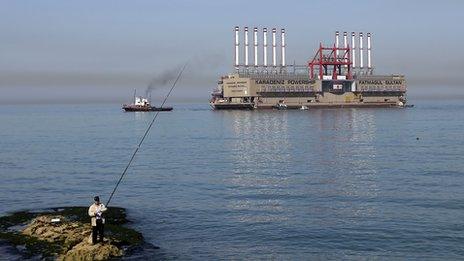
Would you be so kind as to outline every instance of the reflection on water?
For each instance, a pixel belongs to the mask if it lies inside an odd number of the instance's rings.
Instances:
[[[234,136],[230,145],[232,149],[231,158],[233,165],[232,173],[228,179],[232,192],[235,196],[230,205],[232,209],[239,210],[238,220],[245,222],[266,222],[286,219],[285,215],[280,214],[284,209],[284,205],[280,197],[285,196],[287,190],[286,186],[288,178],[286,164],[290,163],[290,147],[288,129],[287,113],[240,111],[230,111],[225,116],[230,117],[233,123],[230,127]]]
[[[231,175],[225,178],[234,196],[229,208],[239,211],[238,220],[249,222],[287,221],[290,217],[286,212],[290,212],[291,199],[295,197],[310,200],[321,195],[333,197],[340,200],[339,207],[328,209],[311,202],[307,213],[318,212],[317,216],[327,210],[327,215],[362,216],[370,216],[375,209],[370,204],[345,204],[345,198],[364,198],[375,197],[377,192],[376,176],[377,172],[375,164],[376,152],[374,144],[376,132],[375,120],[372,111],[355,109],[333,110],[328,109],[307,112],[293,111],[235,111],[225,112],[223,116],[231,121],[230,128],[233,137],[226,146],[232,150],[230,154],[232,164]],[[322,190],[319,186],[316,193],[313,191],[297,190],[300,184],[294,182],[305,182],[325,185]],[[291,172],[296,169],[300,173],[305,175],[303,180],[293,177]],[[298,137],[297,143],[292,135]]]
[[[349,138],[349,142],[353,148],[349,151],[350,155],[350,165],[349,172],[350,179],[347,184],[350,188],[347,192],[349,196],[368,199],[375,198],[378,192],[377,167],[375,166],[376,154],[376,148],[374,144],[376,137],[376,127],[374,115],[372,110],[363,111],[358,109],[352,109],[352,124],[350,124],[352,132]],[[375,205],[364,202],[353,206],[352,211],[353,216],[360,217],[365,216],[363,217],[373,216],[375,211],[378,211]]]
[[[353,115],[354,115],[352,136],[350,138],[350,142],[358,145],[352,152],[351,162],[352,164],[351,172],[355,177],[361,179],[364,183],[362,187],[358,185],[354,195],[375,196],[377,189],[375,181],[377,177],[377,170],[375,166],[376,152],[376,148],[374,144],[376,132],[375,118],[371,111],[360,113],[358,109]]]
[[[118,191],[113,204],[128,208],[130,218],[149,242],[160,247],[168,260],[276,259],[281,260],[334,259],[373,259],[393,256],[402,259],[463,259],[462,241],[464,212],[462,208],[464,173],[463,147],[464,107],[460,104],[439,104],[435,102],[409,109],[324,109],[301,111],[212,111],[205,105],[178,105],[171,113],[163,113],[152,129]],[[87,205],[96,192],[108,195],[154,113],[122,113],[119,105],[51,106],[3,106],[0,112],[0,134],[2,145],[0,152],[0,212],[65,205]]]
[[[284,163],[288,161],[290,155],[289,151],[290,147],[288,139],[288,123],[286,114],[279,115],[261,114],[253,112],[238,112],[232,113],[233,123],[232,127],[235,137],[233,145],[234,151],[233,157],[237,165],[237,171],[242,172],[247,170],[250,165],[253,170],[260,167],[264,167],[269,164]]]
[[[341,198],[340,207],[336,209],[336,214],[349,217],[371,216],[374,209],[372,205],[361,201],[347,204],[345,198],[370,198],[375,196],[377,192],[376,176],[377,172],[374,161],[375,161],[376,153],[374,144],[376,131],[376,127],[373,112],[372,110],[349,109],[342,110],[321,110],[318,115],[319,129],[319,145],[321,149],[321,164],[327,164],[324,170],[337,174],[329,176],[332,178],[329,180],[333,185],[327,193],[331,194],[336,193],[334,196]]]

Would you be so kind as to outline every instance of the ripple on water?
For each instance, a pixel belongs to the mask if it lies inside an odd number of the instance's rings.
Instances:
[[[154,251],[163,259],[289,259],[294,260],[317,259],[408,259],[413,258],[462,259],[464,192],[459,184],[464,184],[464,137],[461,130],[464,126],[464,106],[457,104],[424,104],[411,110],[357,109],[294,111],[211,111],[208,106],[183,104],[170,113],[162,116],[151,131],[111,204],[126,207],[135,228],[143,232],[148,241],[162,248]],[[6,107],[0,111],[2,146],[0,153],[0,212],[4,213],[20,209],[89,204],[93,195],[98,194],[105,198],[110,192],[153,114],[121,113],[119,105],[53,106]],[[0,248],[2,255],[9,251]]]

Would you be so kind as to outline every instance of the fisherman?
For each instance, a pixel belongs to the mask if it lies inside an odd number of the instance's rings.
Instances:
[[[95,202],[89,208],[88,213],[91,218],[92,232],[92,244],[96,244],[97,242],[97,233],[99,238],[99,242],[103,243],[104,231],[104,226],[105,220],[103,216],[103,211],[104,213],[107,209],[100,201],[99,196],[95,196],[94,199]]]

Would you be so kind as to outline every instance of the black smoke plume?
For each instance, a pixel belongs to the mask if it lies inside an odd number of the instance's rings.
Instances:
[[[174,81],[181,67],[180,66],[176,66],[176,67],[166,70],[155,76],[150,82],[145,92],[145,96],[148,97],[153,90],[164,87],[170,83],[170,82]]]

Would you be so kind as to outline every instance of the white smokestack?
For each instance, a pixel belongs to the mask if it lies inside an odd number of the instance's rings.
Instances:
[[[339,48],[339,31],[336,31],[335,36],[335,47],[338,48]],[[339,55],[339,51],[337,50],[336,50],[336,55],[337,59]]]
[[[273,66],[276,67],[276,28],[273,28],[272,31],[272,54]]]
[[[371,33],[367,33],[367,48],[368,54],[366,55],[368,55],[367,60],[368,66],[367,64],[369,71],[372,69],[371,58]]]
[[[362,71],[364,67],[363,64],[363,34],[361,31],[359,34],[359,42],[360,58],[360,68]]]
[[[344,32],[343,34],[344,48],[346,49],[348,47],[347,36],[347,32]],[[344,57],[342,58],[344,58],[343,62],[347,62],[347,57],[348,53],[345,49],[344,53]]]
[[[248,36],[248,27],[245,27],[245,55],[245,66],[248,66],[249,65],[248,54],[249,45]]]
[[[239,28],[237,25],[235,28],[235,67],[237,71],[239,68]]]
[[[282,67],[285,67],[286,65],[285,49],[286,45],[285,40],[285,29],[281,29],[281,60],[282,58],[281,63]]]
[[[355,36],[355,32],[352,32],[351,37],[351,48],[352,54],[351,52],[352,66],[354,70],[356,67],[356,45]]]
[[[257,67],[258,65],[258,30],[255,26],[254,31],[254,40],[253,38],[254,42],[254,66]]]
[[[266,68],[267,64],[268,66],[267,61],[267,28],[263,28],[263,64]]]

